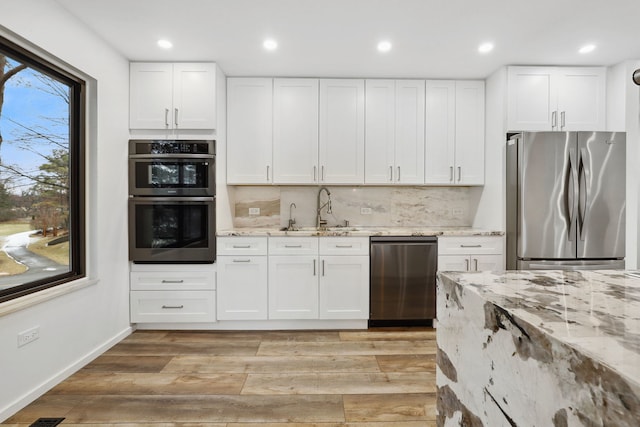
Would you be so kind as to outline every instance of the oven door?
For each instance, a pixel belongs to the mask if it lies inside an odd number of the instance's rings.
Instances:
[[[210,156],[195,157],[191,156],[159,156],[155,157],[141,156],[132,156],[129,160],[129,190],[131,195],[138,196],[215,196],[215,156]]]
[[[131,197],[129,201],[129,260],[138,263],[213,263],[215,259],[215,199],[211,197]]]

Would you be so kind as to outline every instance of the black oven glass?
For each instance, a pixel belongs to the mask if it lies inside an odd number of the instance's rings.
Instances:
[[[142,204],[135,206],[136,236],[136,247],[153,249],[164,248],[209,248],[209,207],[205,204]]]
[[[134,165],[134,172],[135,188],[140,189],[179,188],[183,189],[196,188],[207,188],[209,185],[209,174],[211,169],[209,166],[209,160],[186,160],[182,161],[170,160],[146,160],[136,159]]]

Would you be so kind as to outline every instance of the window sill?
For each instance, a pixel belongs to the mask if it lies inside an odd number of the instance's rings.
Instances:
[[[19,311],[55,298],[98,283],[99,279],[84,278],[63,284],[8,301],[0,303],[0,317]]]

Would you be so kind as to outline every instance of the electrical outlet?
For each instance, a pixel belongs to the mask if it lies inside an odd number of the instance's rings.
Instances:
[[[452,214],[455,216],[462,216],[464,214],[464,210],[461,208],[455,208],[452,210]]]
[[[25,345],[38,339],[39,337],[39,325],[29,329],[18,334],[18,347],[21,347]]]
[[[249,215],[252,216],[259,216],[260,214],[260,208],[249,208]]]
[[[361,207],[360,213],[362,214],[360,215],[371,215],[372,213],[372,209],[368,207]]]

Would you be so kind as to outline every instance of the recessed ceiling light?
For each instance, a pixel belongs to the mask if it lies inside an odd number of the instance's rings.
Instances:
[[[386,52],[390,51],[392,46],[390,42],[388,41],[382,41],[378,43],[377,48],[379,52]]]
[[[487,42],[480,45],[479,44],[478,51],[480,53],[488,53],[492,51],[494,47],[494,44],[489,42]]]
[[[275,40],[271,39],[266,39],[263,43],[263,47],[268,50],[274,50],[277,48],[278,44]]]
[[[579,53],[584,54],[592,52],[595,48],[596,46],[593,44],[588,44],[583,46],[579,49]]]
[[[157,41],[157,45],[162,48],[165,49],[170,49],[173,45],[169,40],[163,39],[161,39]]]

